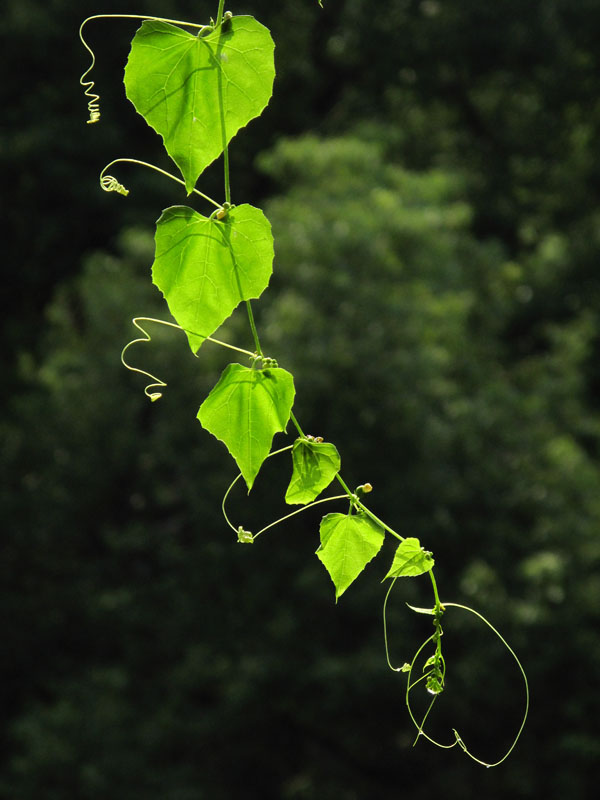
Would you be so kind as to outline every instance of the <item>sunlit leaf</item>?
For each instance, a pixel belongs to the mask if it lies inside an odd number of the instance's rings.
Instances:
[[[285,495],[285,499],[288,504],[306,504],[315,499],[331,482],[340,468],[340,456],[335,446],[330,443],[312,441],[301,438],[295,441],[292,449],[293,470],[291,480]]]
[[[197,416],[203,427],[224,443],[236,462],[250,490],[262,464],[270,451],[273,437],[276,432],[284,431],[289,419],[295,393],[292,374],[280,368],[252,369],[239,364],[231,364],[226,367],[219,380],[199,409]]]
[[[220,155],[233,136],[252,119],[260,115],[271,97],[274,77],[274,44],[268,30],[251,16],[237,16],[207,35],[195,35],[165,22],[145,21],[134,37],[125,72],[125,84],[127,97],[152,128],[162,136],[167,151],[182,172],[188,193],[192,191],[198,177],[207,166]]]
[[[420,614],[431,615],[435,615],[435,608],[429,608],[419,607],[413,606],[407,603],[406,602],[407,607],[415,612]]]
[[[384,531],[367,516],[363,514],[349,515],[338,513],[330,513],[321,520],[320,535],[321,544],[316,554],[329,572],[336,589],[336,601],[363,570],[366,565],[379,551],[384,541]]]
[[[431,553],[422,548],[417,538],[406,538],[398,547],[395,554],[392,565],[388,573],[385,578],[400,577],[412,577],[417,576],[429,571],[434,565],[434,560]],[[424,613],[432,613],[426,609],[412,609]]]
[[[165,210],[158,221],[156,231],[156,250],[152,273],[153,281],[163,293],[173,317],[186,330],[190,346],[195,353],[206,337],[212,334],[230,315],[240,301],[259,297],[268,284],[272,272],[273,242],[270,224],[261,210],[246,204],[234,207],[223,221],[208,218],[185,206],[175,206]]]

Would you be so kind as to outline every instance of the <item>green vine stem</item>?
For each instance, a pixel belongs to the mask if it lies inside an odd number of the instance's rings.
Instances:
[[[244,204],[229,219],[231,196],[228,140],[267,106],[274,76],[273,43],[268,30],[250,16],[241,26],[219,0],[216,20],[204,25],[159,17],[130,14],[100,14],[89,17],[81,24],[78,36],[91,57],[91,64],[79,79],[88,100],[89,124],[100,119],[100,98],[88,76],[95,65],[95,54],[83,37],[84,25],[95,19],[128,19],[149,20],[198,29],[198,35],[216,30],[217,34],[204,42],[189,33],[160,30],[161,26],[144,26],[134,40],[125,76],[126,90],[136,109],[163,138],[167,152],[173,157],[185,181],[149,163],[132,158],[115,158],[100,172],[101,189],[127,196],[128,190],[107,171],[115,164],[130,163],[149,168],[185,187],[216,208],[203,224],[216,218],[224,224],[210,248],[222,248],[228,257],[215,257],[215,264],[191,246],[190,218],[202,216],[189,208],[178,216],[165,214],[157,224],[157,253],[160,234],[168,239],[168,252],[156,256],[169,280],[156,280],[171,310],[196,304],[195,315],[173,314],[183,325],[149,317],[135,317],[132,322],[142,336],[127,342],[120,357],[125,367],[150,379],[143,392],[153,402],[160,398],[166,383],[146,370],[130,365],[125,357],[132,345],[152,342],[147,324],[166,325],[249,357],[251,367],[230,363],[197,414],[202,426],[226,444],[241,469],[225,492],[221,505],[224,518],[241,543],[251,543],[268,530],[313,507],[333,501],[349,501],[347,514],[332,513],[322,518],[319,557],[330,573],[336,588],[336,600],[379,551],[386,532],[400,542],[388,576],[393,578],[383,602],[384,643],[389,669],[407,673],[406,704],[417,735],[446,750],[458,745],[473,761],[487,767],[500,765],[515,748],[529,713],[529,690],[526,674],[516,654],[493,625],[477,611],[456,603],[441,603],[433,568],[432,554],[424,550],[417,539],[404,537],[379,518],[364,502],[363,496],[373,488],[366,482],[352,491],[341,475],[339,454],[333,444],[305,435],[292,409],[295,396],[293,376],[263,354],[250,298],[258,298],[268,284],[273,258],[273,243],[270,225],[260,210]],[[442,619],[448,608],[458,608],[475,615],[493,631],[514,658],[525,683],[525,711],[517,735],[503,758],[491,764],[477,758],[468,749],[455,728],[453,743],[436,742],[423,728],[445,685],[446,664],[442,651]],[[260,528],[256,535],[231,522],[225,506],[232,490],[243,476],[250,490],[265,459],[292,450],[294,491],[287,502],[303,505]],[[434,599],[433,608],[413,610],[433,617],[434,632],[419,646],[410,663],[394,668],[390,661],[387,620],[388,599],[399,575],[412,576],[429,573]],[[169,66],[168,75],[177,77],[170,91],[183,92],[186,111],[159,122],[139,99],[167,92],[165,81],[147,89],[156,50]],[[205,330],[216,331],[244,299],[254,348],[253,352],[187,329],[210,311],[214,316]],[[222,153],[225,202],[219,203],[194,187],[203,170]],[[424,684],[432,698],[420,723],[415,719],[409,693]],[[285,431],[289,419],[301,439],[269,453],[274,435]],[[214,115],[212,127],[195,126],[207,106],[185,93],[203,90],[203,102],[210,96]],[[209,281],[215,296],[222,295],[227,299],[213,312],[198,287],[202,280]],[[244,83],[243,97],[231,101],[236,71],[258,82],[250,92]],[[298,489],[306,475],[296,465],[304,459],[316,459],[319,477]],[[183,71],[180,47],[195,49],[194,81]],[[435,652],[426,660],[423,674],[413,680],[414,667],[426,647],[432,643]],[[176,157],[182,152],[201,153],[208,137],[211,149],[200,163]],[[243,418],[251,448],[238,448],[238,422],[237,417]],[[342,486],[343,494],[315,499],[334,479]],[[354,564],[346,570],[347,540],[358,537]],[[218,415],[234,395],[242,414],[225,414],[225,424]],[[178,292],[186,281],[191,285],[172,307],[169,295],[174,285]],[[331,559],[330,544],[335,537],[341,544]],[[252,429],[250,422],[255,403],[259,424]],[[247,102],[247,108],[236,118],[237,106]],[[172,136],[173,123],[178,130],[177,149]],[[193,272],[199,260],[204,271]],[[229,32],[238,37],[232,47]],[[340,570],[334,562],[336,558],[345,565]],[[193,264],[181,265],[189,255]],[[181,277],[187,269],[192,279]],[[174,52],[175,64],[167,62]],[[181,133],[184,118],[188,127]],[[320,467],[327,478],[322,482]],[[236,282],[233,291],[227,282]]]
[[[254,341],[256,353],[260,356],[263,355],[255,323],[250,300],[246,300],[246,307],[249,321]]]
[[[218,13],[217,11],[216,27],[217,27],[222,24],[224,5],[224,0],[219,0]]]
[[[515,747],[523,731],[529,712],[530,698],[528,680],[524,669],[515,652],[498,630],[480,613],[465,605],[449,602],[440,603],[432,571],[430,571],[436,597],[436,607],[432,609],[412,609],[418,612],[433,615],[435,619],[436,631],[425,640],[416,651],[411,662],[400,667],[394,667],[390,661],[387,625],[387,603],[396,580],[394,579],[387,591],[383,606],[383,624],[386,659],[389,667],[393,672],[407,672],[407,683],[405,701],[411,719],[417,730],[417,740],[421,736],[434,745],[443,749],[450,749],[458,745],[468,757],[477,763],[488,768],[498,766],[506,760]],[[425,674],[412,681],[412,674],[418,658],[429,643],[436,643],[436,655],[441,659],[442,683],[445,676],[445,663],[440,649],[441,627],[436,624],[437,620],[436,611],[439,607],[442,611],[449,608],[457,608],[472,614],[482,621],[498,638],[514,659],[523,679],[525,692],[523,717],[511,745],[501,758],[494,762],[487,762],[478,758],[470,752],[456,729],[452,729],[455,740],[448,745],[433,739],[424,729],[424,725],[433,707],[441,692],[434,694],[420,724],[416,721],[410,701],[410,692],[429,676]]]

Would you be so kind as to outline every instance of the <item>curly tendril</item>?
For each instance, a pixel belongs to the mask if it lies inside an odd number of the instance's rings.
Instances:
[[[121,157],[113,160],[103,168],[98,179],[103,190],[109,192],[116,192],[125,196],[129,195],[129,190],[124,187],[117,179],[105,173],[114,165],[120,163],[129,163],[148,168],[184,186],[185,182],[174,175],[150,163],[138,159]],[[211,218],[214,216],[220,220],[226,217],[231,205],[227,203],[221,204],[199,190],[195,188],[191,191],[196,194],[214,206],[216,210],[211,214]]]
[[[153,339],[148,332],[140,323],[145,322],[153,323],[165,326],[188,333],[218,345],[246,355],[250,357],[255,356],[251,352],[209,336],[185,329],[177,324],[155,318],[143,317],[137,317],[132,319],[132,324],[143,334],[143,338],[137,338],[127,343],[121,353],[121,361],[124,367],[130,371],[138,373],[150,379],[151,383],[145,387],[144,392],[149,399],[154,402],[162,397],[162,392],[158,391],[150,391],[154,389],[162,389],[168,385],[163,381],[147,371],[131,365],[125,360],[125,354],[129,348],[136,344],[150,343]]]
[[[471,753],[457,730],[453,728],[454,741],[447,745],[434,739],[423,730],[425,723],[443,689],[446,665],[441,653],[440,638],[443,632],[439,623],[437,607],[430,609],[409,607],[414,611],[436,617],[436,631],[419,646],[410,663],[406,663],[399,667],[394,667],[390,661],[387,628],[387,605],[390,594],[396,580],[395,578],[387,591],[383,606],[383,620],[385,652],[388,665],[392,671],[407,673],[407,684],[405,700],[410,717],[417,730],[417,736],[414,745],[421,736],[440,749],[450,749],[458,745],[468,757],[477,763],[488,768],[498,766],[506,760],[517,744],[525,725],[529,710],[529,688],[526,674],[517,655],[497,629],[480,613],[469,607],[453,602],[439,603],[439,608],[442,612],[449,608],[458,608],[473,614],[491,629],[515,660],[524,682],[525,700],[523,718],[511,745],[503,756],[497,761],[491,763],[481,760]],[[429,666],[435,669],[437,663],[439,671],[440,683],[439,691],[432,691],[430,687],[431,670],[412,681],[412,675],[416,662],[423,651],[431,642],[436,645],[436,654],[427,660],[425,668]],[[424,681],[429,691],[433,696],[421,722],[416,721],[410,702],[410,694],[413,689]]]
[[[168,385],[163,381],[147,371],[130,365],[125,359],[125,354],[129,348],[138,343],[148,343],[152,341],[152,338],[148,332],[139,322],[150,322],[162,324],[169,327],[180,328],[176,324],[152,318],[139,317],[132,320],[132,324],[143,334],[143,338],[137,338],[126,344],[121,353],[121,362],[128,370],[138,373],[150,379],[152,382],[145,387],[144,393],[153,403],[162,397],[162,392],[158,391],[150,391],[153,389],[162,389]]]
[[[102,189],[107,192],[116,192],[121,195],[126,196],[129,194],[129,190],[127,189],[112,176],[110,175],[105,175],[100,178],[100,184]]]
[[[87,70],[83,73],[80,79],[80,84],[84,89],[84,94],[88,99],[88,106],[89,118],[86,124],[92,124],[100,121],[100,96],[93,91],[95,84],[93,80],[85,80],[95,66],[96,61],[95,54],[83,36],[83,28],[88,22],[98,19],[134,19],[149,20],[168,23],[196,29],[200,32],[213,29],[213,25],[202,25],[190,22],[146,15],[126,14],[101,14],[90,16],[83,21],[79,29],[79,39],[91,57],[91,63]],[[116,189],[105,189],[110,192]]]
[[[84,95],[88,98],[88,106],[89,118],[86,124],[92,124],[99,121],[100,117],[99,102],[100,96],[92,91],[96,82],[92,80],[85,81],[85,79],[95,66],[95,55],[93,51],[89,46],[83,37],[83,28],[90,18],[84,20],[79,29],[79,38],[83,45],[89,53],[91,57],[91,63],[87,70],[80,77],[80,84],[84,89]]]
[[[265,526],[255,534],[245,530],[242,525],[235,527],[228,516],[226,508],[226,502],[233,488],[242,477],[241,471],[230,484],[223,497],[221,507],[224,518],[228,525],[238,537],[238,541],[244,543],[249,543],[255,541],[257,537],[271,528],[319,504],[331,501],[344,500],[348,499],[347,494],[326,497],[312,502],[270,523]],[[290,445],[269,453],[265,460],[274,456],[292,449],[294,445]]]

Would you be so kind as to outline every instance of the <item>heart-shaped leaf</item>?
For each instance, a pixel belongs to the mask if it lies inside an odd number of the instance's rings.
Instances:
[[[307,439],[301,438],[295,441],[292,449],[293,473],[284,500],[289,504],[305,504],[313,501],[331,482],[340,468],[340,456],[335,446],[330,443],[311,441]]]
[[[329,572],[336,589],[336,601],[363,570],[366,565],[379,551],[384,541],[384,530],[364,514],[346,515],[339,513],[330,513],[321,520],[320,531],[321,545],[316,554]]]
[[[206,35],[195,35],[168,23],[148,20],[144,22],[134,37],[125,72],[126,95],[149,125],[162,136],[167,151],[182,172],[187,191],[191,192],[201,172],[221,154],[234,135],[251,120],[260,115],[271,97],[274,77],[274,44],[268,30],[251,16],[236,16]]]
[[[176,206],[166,209],[158,220],[155,239],[156,245],[155,259],[152,269],[153,282],[161,290],[176,321],[186,331],[191,349],[196,352],[206,337],[211,335],[231,314],[240,301],[259,297],[267,286],[272,273],[273,251],[273,239],[269,222],[260,210],[246,204],[234,207],[223,221],[208,218],[185,206]]]
[[[421,546],[418,538],[410,537],[401,542],[396,551],[391,568],[385,578],[400,577],[414,577],[429,571],[434,565],[434,561],[431,552],[424,550]],[[427,611],[423,613],[431,613]]]
[[[274,434],[285,430],[290,414],[295,394],[293,376],[282,368],[252,369],[236,363],[229,365],[198,411],[198,418],[203,427],[224,443],[235,460],[250,490],[261,466],[269,452]]]

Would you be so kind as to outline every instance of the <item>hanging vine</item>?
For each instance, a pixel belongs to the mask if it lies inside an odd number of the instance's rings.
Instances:
[[[407,673],[406,706],[419,736],[444,749],[458,745],[473,760],[488,767],[498,765],[511,753],[525,725],[529,704],[527,677],[516,655],[501,635],[479,612],[459,604],[441,601],[434,573],[434,557],[416,538],[403,536],[378,517],[364,501],[373,488],[366,482],[352,491],[341,475],[341,457],[335,444],[304,433],[293,411],[296,391],[293,375],[262,350],[251,304],[265,291],[271,277],[274,252],[271,225],[261,210],[247,203],[233,204],[231,196],[228,148],[234,136],[265,109],[271,97],[274,78],[274,45],[269,30],[251,16],[235,16],[219,1],[216,17],[203,24],[129,14],[101,14],[90,17],[81,24],[80,37],[93,62],[79,80],[88,99],[89,124],[100,121],[100,97],[90,76],[96,57],[82,35],[85,26],[94,19],[143,19],[133,39],[125,71],[125,93],[138,112],[162,138],[165,149],[181,173],[182,179],[136,158],[116,158],[100,174],[101,189],[126,196],[129,190],[106,171],[116,165],[127,163],[152,169],[184,186],[188,195],[195,195],[214,208],[207,216],[188,206],[178,205],[165,209],[157,222],[152,280],[162,293],[175,322],[138,316],[132,322],[143,336],[126,344],[121,356],[124,366],[150,380],[144,391],[151,401],[159,400],[167,383],[125,359],[132,346],[151,343],[147,325],[161,324],[184,332],[194,356],[207,340],[243,355],[244,363],[230,362],[196,413],[203,428],[222,441],[240,469],[221,502],[224,518],[240,543],[251,544],[266,531],[309,508],[326,503],[347,503],[347,510],[327,513],[320,523],[320,545],[315,553],[333,580],[336,603],[380,550],[387,534],[399,542],[386,578],[392,580],[382,605],[386,659],[391,670]],[[486,763],[472,754],[455,728],[449,745],[435,740],[423,728],[446,685],[446,665],[442,645],[442,621],[449,608],[460,609],[476,616],[498,637],[515,660],[525,685],[524,714],[511,747],[497,762]],[[411,608],[414,612],[431,616],[434,630],[407,663],[393,668],[389,656],[387,613],[388,597],[398,578],[428,575],[434,595],[431,608]],[[291,456],[291,475],[284,501],[297,508],[254,533],[231,521],[225,504],[237,481],[244,480],[249,493],[266,459]],[[239,305],[245,307],[252,349],[234,346],[212,337]],[[223,202],[215,201],[195,187],[200,176],[211,163],[223,157]],[[431,699],[422,721],[416,719],[409,698],[416,687],[423,687]],[[296,431],[293,443],[272,451],[274,434],[287,432],[289,427]],[[335,481],[343,489],[341,494],[321,496]],[[430,650],[419,677],[413,677],[421,656]]]

